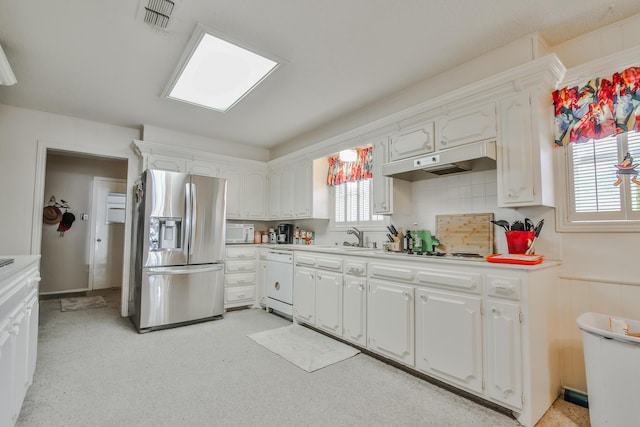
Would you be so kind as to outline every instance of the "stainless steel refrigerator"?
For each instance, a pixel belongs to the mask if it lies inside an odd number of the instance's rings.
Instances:
[[[146,170],[137,181],[135,187],[135,209],[133,230],[134,251],[130,300],[130,317],[139,332],[185,324],[219,317],[223,314],[224,294],[224,242],[226,203],[226,180],[222,179],[168,171]]]

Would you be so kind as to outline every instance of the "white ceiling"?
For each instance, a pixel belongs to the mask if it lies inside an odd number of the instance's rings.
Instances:
[[[156,31],[142,22],[139,0],[0,0],[0,40],[19,83],[11,87],[0,86],[0,103],[126,126],[152,125],[269,149],[474,57],[538,30],[552,46],[640,12],[640,0],[448,0],[177,0],[169,32]],[[160,97],[198,22],[258,50],[283,58],[288,62],[230,111],[223,114]]]

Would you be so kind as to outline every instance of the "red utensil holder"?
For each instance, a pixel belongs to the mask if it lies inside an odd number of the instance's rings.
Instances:
[[[529,247],[535,236],[535,231],[507,231],[505,233],[507,242],[508,250],[510,254],[524,254]]]

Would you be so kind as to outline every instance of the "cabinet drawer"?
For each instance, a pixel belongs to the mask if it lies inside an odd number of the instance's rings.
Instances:
[[[228,273],[255,272],[256,268],[256,261],[227,261],[225,271]]]
[[[319,268],[334,271],[342,271],[342,259],[336,258],[331,258],[320,257],[316,258],[316,267]]]
[[[256,285],[256,273],[243,274],[229,274],[225,275],[225,286],[237,286]]]
[[[393,265],[381,264],[377,264],[370,267],[370,276],[373,278],[379,278],[399,280],[406,281],[414,281],[415,277],[415,270],[407,267],[400,267]]]
[[[345,274],[360,276],[365,276],[367,272],[367,265],[365,261],[346,260],[344,263],[344,270]]]
[[[226,259],[232,260],[233,259],[255,259],[257,255],[257,247],[245,246],[226,246]]]
[[[314,257],[309,256],[305,255],[297,255],[296,253],[295,260],[295,264],[298,265],[311,266],[315,266],[316,264],[316,258]]]
[[[515,300],[519,300],[521,295],[521,282],[519,278],[494,276],[489,275],[487,278],[487,290],[488,296],[490,296]]]
[[[246,301],[249,302],[255,299],[255,286],[245,286],[241,287],[225,288],[225,302],[229,303],[233,303]]]
[[[416,280],[418,284],[433,285],[450,289],[462,290],[479,293],[481,290],[481,274],[468,274],[451,271],[429,270],[419,270],[416,274]]]

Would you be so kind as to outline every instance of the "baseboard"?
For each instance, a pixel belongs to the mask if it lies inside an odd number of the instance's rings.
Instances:
[[[578,391],[564,388],[564,400],[571,403],[578,405],[585,408],[589,408],[588,399],[588,395],[584,393]]]

